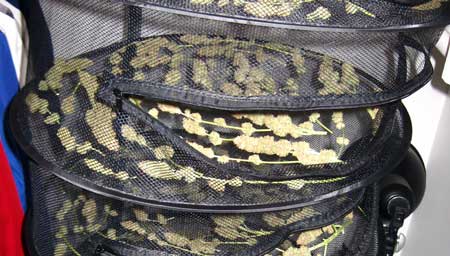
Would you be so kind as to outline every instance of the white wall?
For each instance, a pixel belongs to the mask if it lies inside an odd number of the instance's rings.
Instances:
[[[449,43],[449,34],[444,34],[433,53],[433,61],[436,67],[434,78],[431,83],[415,94],[404,100],[413,122],[413,144],[417,147],[423,158],[427,168],[427,187],[424,199],[415,213],[406,220],[404,228],[400,232],[406,235],[406,243],[404,248],[400,251],[399,256],[450,255],[450,236],[448,227],[450,227],[450,106],[450,97],[448,93],[449,86],[444,83],[441,78]]]

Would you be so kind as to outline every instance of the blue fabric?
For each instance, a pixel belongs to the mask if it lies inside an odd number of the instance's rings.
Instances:
[[[11,142],[7,136],[9,127],[5,119],[7,112],[7,108],[13,98],[19,90],[19,83],[17,79],[15,70],[8,44],[5,35],[0,32],[0,122],[0,139],[8,159],[11,170],[12,170],[18,194],[23,208],[26,209],[26,197],[23,167],[20,160],[20,152],[16,144]]]
[[[6,0],[17,8],[19,9],[19,0]]]

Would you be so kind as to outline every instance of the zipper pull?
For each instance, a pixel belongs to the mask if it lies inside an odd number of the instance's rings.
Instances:
[[[123,101],[123,95],[121,91],[119,89],[115,88],[114,90],[113,88],[113,93],[115,97],[115,107],[120,111],[122,111]]]
[[[107,250],[104,246],[100,245],[98,245],[95,251],[94,256],[119,256],[115,254],[110,251]]]

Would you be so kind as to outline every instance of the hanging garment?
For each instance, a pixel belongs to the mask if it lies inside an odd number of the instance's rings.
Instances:
[[[22,38],[27,38],[25,37],[27,34],[27,28],[25,23],[25,19],[20,10],[18,9],[13,5],[7,1],[3,0],[0,0],[0,10],[3,10],[1,9],[7,10],[7,12],[11,14],[10,16],[15,19],[21,35],[22,35]]]
[[[23,251],[21,241],[21,235],[23,215],[23,211],[21,205],[25,207],[25,196],[22,167],[20,163],[14,154],[5,137],[5,126],[1,124],[0,129],[0,224],[1,227],[0,232],[0,255],[15,256],[19,256],[23,255]],[[0,120],[4,120],[6,108],[10,101],[12,96],[17,92],[18,85],[6,38],[1,32],[0,35],[0,89],[2,92],[0,95]],[[9,162],[7,156],[10,160]]]
[[[0,125],[0,139],[9,161],[9,165],[11,169],[14,179],[17,192],[19,195],[23,208],[26,209],[25,188],[23,170],[21,162],[18,153],[18,149],[15,144],[10,142],[7,136],[9,126],[4,125],[5,116],[7,108],[13,97],[18,91],[19,87],[18,82],[15,76],[15,72],[7,42],[4,34],[0,33],[0,89],[2,93],[0,93],[0,118],[2,125]]]
[[[22,74],[22,58],[24,51],[24,44],[23,44],[19,28],[15,20],[4,13],[0,13],[0,30],[6,37],[10,51],[11,51],[11,55],[14,65],[16,77],[17,80],[20,81]]]
[[[14,180],[11,174],[11,169],[9,168],[9,164],[2,145],[0,143],[0,185],[0,238],[0,255],[9,256],[19,256],[24,254],[23,251],[21,235],[23,216],[24,215],[20,205],[19,198],[14,184]]]
[[[19,9],[18,9],[10,3],[4,0],[0,0],[0,12],[5,12],[9,16],[14,19],[22,40],[23,44],[23,48],[21,54],[20,75],[19,80],[21,88],[25,84],[26,74],[27,69],[28,57],[29,41],[25,18],[22,14]]]
[[[0,12],[4,13],[10,17],[14,18],[13,17],[13,15],[11,11],[5,6],[1,5],[1,1],[0,4]]]

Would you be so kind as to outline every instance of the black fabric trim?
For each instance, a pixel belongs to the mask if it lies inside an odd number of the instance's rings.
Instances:
[[[140,6],[141,7],[157,11],[161,11],[169,13],[219,21],[249,25],[270,27],[284,29],[331,32],[379,32],[388,31],[392,32],[404,30],[411,30],[429,28],[444,27],[450,23],[450,4],[446,3],[442,3],[445,7],[442,7],[442,14],[433,21],[425,23],[378,27],[348,27],[336,25],[310,24],[300,24],[290,21],[270,20],[261,18],[222,14],[214,13],[216,14],[196,11],[190,11],[185,9],[165,6],[161,4],[148,3],[144,0],[113,0],[116,2],[128,5]]]

